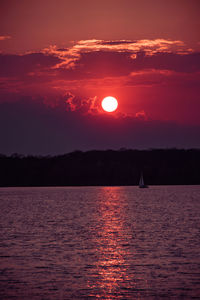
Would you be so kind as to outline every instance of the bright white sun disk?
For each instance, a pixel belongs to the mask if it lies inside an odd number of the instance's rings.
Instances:
[[[111,96],[108,96],[103,99],[101,104],[103,109],[107,112],[112,112],[116,110],[118,106],[118,101],[116,100],[117,99]]]

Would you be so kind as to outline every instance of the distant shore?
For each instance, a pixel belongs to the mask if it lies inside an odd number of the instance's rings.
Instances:
[[[199,173],[200,167],[200,149],[181,150],[177,149],[164,149],[142,150],[121,149],[123,150],[107,150],[103,151],[97,150],[88,151],[84,152],[80,151],[76,151],[62,155],[56,156],[25,156],[17,154],[9,156],[0,154],[0,187],[35,186],[127,186],[138,185],[141,171],[143,172],[145,183],[149,185],[196,185],[200,184],[200,177]]]

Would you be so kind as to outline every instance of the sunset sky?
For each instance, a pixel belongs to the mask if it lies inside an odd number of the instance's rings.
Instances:
[[[54,0],[0,0],[0,153],[7,154],[17,153],[26,154],[60,154],[75,150],[135,148],[133,149],[163,148],[200,148],[200,0]],[[118,101],[118,108],[113,114],[102,111],[101,102],[105,96],[114,96]]]

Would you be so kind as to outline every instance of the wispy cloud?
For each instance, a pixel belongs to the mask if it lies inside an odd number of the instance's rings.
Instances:
[[[182,48],[185,52],[187,48],[184,43],[184,42],[177,40],[171,40],[159,39],[149,40],[145,39],[147,40],[130,41],[132,40],[111,41],[95,40],[82,40],[75,44],[72,48],[82,52],[102,50],[111,51],[123,52],[123,51],[127,52],[128,51],[133,52],[144,51],[151,54],[158,52],[163,52],[180,51]]]
[[[156,118],[188,119],[188,106],[195,113],[199,107],[196,100],[200,87],[200,53],[187,48],[184,42],[160,39],[150,40],[112,40],[108,41],[94,40],[83,40],[76,42],[72,42],[71,47],[65,48],[60,48],[54,45],[37,52],[18,55],[10,54],[0,54],[0,82],[1,88],[0,101],[9,98],[13,99],[16,94],[20,97],[26,95],[43,99],[44,103],[53,107],[59,106],[68,111],[80,113],[84,115],[101,114],[100,100],[108,94],[114,93],[116,96],[120,95],[123,100],[119,106],[120,116],[127,115],[143,120],[152,115]],[[181,109],[175,114],[172,108],[177,103],[181,101]],[[172,101],[171,111],[168,107],[168,101]],[[195,119],[190,116],[190,120]]]
[[[139,52],[145,52],[145,54],[150,56],[159,53],[176,53],[183,54],[190,53],[192,50],[186,47],[183,41],[175,40],[156,39],[152,40],[139,40],[134,41],[128,40],[108,41],[92,39],[90,40],[81,40],[76,42],[72,42],[72,46],[69,48],[59,48],[55,45],[51,46],[47,48],[43,49],[43,52],[50,55],[54,55],[58,57],[63,60],[63,61],[55,67],[59,67],[74,68],[75,64],[81,57],[81,55],[93,52],[100,52],[128,53],[130,57],[134,59],[136,57],[135,54]]]
[[[11,36],[7,35],[0,35],[0,41],[6,40],[7,39],[11,39]]]
[[[138,112],[136,112],[135,117],[137,118],[146,120],[147,118],[146,114],[144,110]]]

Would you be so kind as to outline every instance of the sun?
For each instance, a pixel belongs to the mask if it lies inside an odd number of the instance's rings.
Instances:
[[[102,107],[105,110],[103,111],[109,112],[113,112],[117,109],[118,105],[118,103],[117,99],[111,96],[108,96],[104,98],[101,103]]]

